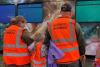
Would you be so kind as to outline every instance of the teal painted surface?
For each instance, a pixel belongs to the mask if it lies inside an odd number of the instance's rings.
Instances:
[[[77,5],[87,5],[96,4],[100,4],[100,0],[95,0],[97,1],[81,1],[77,2]]]
[[[76,7],[76,20],[77,20],[77,22],[100,22],[100,1],[94,1],[93,2],[92,1],[90,2],[90,1],[84,2],[82,3],[80,2],[81,4],[79,5],[78,3]],[[93,5],[88,5],[88,4],[93,4]],[[96,4],[99,4],[99,5],[96,5]],[[95,3],[93,4],[93,3]],[[84,4],[84,5],[83,5]],[[94,5],[95,4],[95,5]]]

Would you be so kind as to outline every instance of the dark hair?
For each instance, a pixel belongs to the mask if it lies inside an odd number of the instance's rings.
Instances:
[[[65,3],[63,6],[62,4],[61,11],[67,12],[71,12],[72,7],[71,4]]]
[[[17,24],[16,19],[17,18],[12,18],[10,22],[10,25],[16,25]]]

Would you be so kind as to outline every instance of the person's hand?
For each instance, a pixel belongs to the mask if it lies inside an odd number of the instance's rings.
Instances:
[[[37,42],[39,42],[42,38],[41,34],[39,33],[35,35],[34,40]]]
[[[33,50],[35,46],[35,42],[34,42],[28,46],[28,50],[31,51]]]
[[[81,55],[80,57],[80,61],[83,63],[85,63],[86,60],[86,56],[85,55]]]

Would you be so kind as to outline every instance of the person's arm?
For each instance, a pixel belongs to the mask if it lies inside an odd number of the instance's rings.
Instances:
[[[79,46],[79,51],[81,56],[84,55],[85,55],[85,49],[86,43],[83,35],[81,29],[80,25],[77,23],[76,24],[76,31],[77,39]]]
[[[44,44],[49,48],[50,41],[51,37],[48,31],[49,30],[46,30],[45,39],[44,40]]]
[[[29,33],[26,29],[24,30],[23,31],[22,36],[22,40],[28,45],[30,45],[34,40],[29,36],[31,36],[30,31]]]
[[[85,54],[85,49],[86,43],[83,35],[81,29],[80,25],[77,23],[76,24],[76,31],[77,39],[79,46],[80,58],[79,62],[80,61],[81,61],[80,64],[81,67],[81,62],[85,63],[86,59]]]

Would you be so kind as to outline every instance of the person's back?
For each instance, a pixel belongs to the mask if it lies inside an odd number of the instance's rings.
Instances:
[[[8,67],[14,65],[13,67],[17,65],[17,66],[21,67],[19,66],[23,67],[22,66],[30,63],[30,58],[27,47],[27,44],[24,43],[21,38],[22,34],[23,28],[21,28],[18,24],[18,23],[14,24],[13,26],[13,24],[6,29],[4,33],[4,43],[3,54],[3,58],[4,62],[6,65],[6,67]]]
[[[83,35],[82,34],[80,30],[80,27],[78,25],[75,21],[75,20],[72,19],[71,8],[70,4],[65,4],[61,7],[61,11],[60,14],[61,12],[61,17],[54,20],[50,23],[48,23],[48,29],[46,34],[46,38],[44,43],[48,45],[48,44],[50,41],[50,40],[54,42],[54,43],[57,47],[58,48],[64,52],[64,56],[62,58],[58,59],[56,59],[54,65],[56,62],[57,66],[58,67],[80,67],[79,61],[80,59],[80,55],[83,57],[81,57],[84,61],[83,55],[84,57],[85,51],[84,53],[85,49],[84,47],[82,43],[82,46],[80,43],[84,42],[83,38],[79,35]],[[79,42],[76,40],[80,39],[83,41],[81,42],[82,41]],[[78,36],[81,38],[76,37]],[[83,51],[80,50],[82,49]]]
[[[32,66],[35,67],[46,67],[47,66],[46,62],[47,64],[46,59],[45,51],[46,53],[45,49],[46,49],[44,44],[43,46],[43,41],[39,41],[39,43],[38,41],[33,52],[32,53],[32,59],[31,57],[32,62]]]
[[[17,35],[16,31],[17,32],[19,30],[17,30],[19,27],[15,25],[12,25],[7,28],[6,29],[4,33],[4,47],[6,43],[7,45],[8,43],[11,44],[16,43],[16,38],[13,37]]]
[[[79,60],[79,55],[78,44],[76,39],[75,28],[75,21],[71,19],[68,17],[63,17],[59,18],[55,20],[51,23],[51,26],[49,26],[49,31],[53,42],[55,43],[57,47],[61,49],[61,50],[65,52],[65,56],[61,59],[60,59],[55,62],[61,64],[65,63],[69,63]]]

